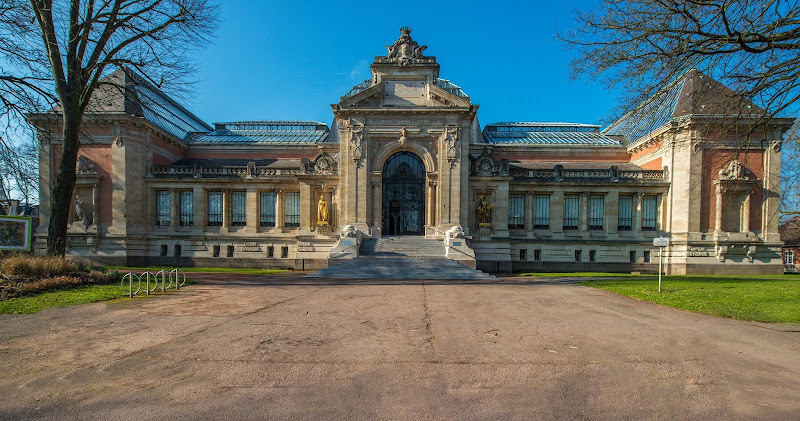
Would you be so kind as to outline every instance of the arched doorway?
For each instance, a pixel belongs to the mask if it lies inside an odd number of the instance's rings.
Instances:
[[[425,199],[424,195],[425,171],[423,163],[419,157],[409,152],[399,152],[392,155],[384,165],[382,176],[383,184],[382,213],[383,235],[424,235],[424,219]]]

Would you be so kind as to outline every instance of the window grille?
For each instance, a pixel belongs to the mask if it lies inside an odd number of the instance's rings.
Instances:
[[[232,208],[231,215],[231,226],[242,226],[246,225],[246,191],[233,191],[231,195],[231,200]]]
[[[568,230],[577,230],[579,226],[579,195],[564,195],[564,201],[563,224],[563,229]]]
[[[534,261],[541,261],[541,250],[539,249],[535,249],[534,252]]]
[[[653,231],[657,229],[658,209],[658,197],[654,195],[647,196],[643,196],[642,209],[642,231]]]
[[[167,190],[157,190],[156,193],[156,225],[159,225],[163,226],[170,225],[171,219],[171,213],[170,192]]]
[[[643,254],[643,259],[645,263],[650,263],[651,258],[651,254],[650,251],[644,251]]]
[[[300,223],[299,196],[299,192],[285,192],[284,217],[284,225],[288,227],[299,227]]]
[[[223,195],[221,191],[212,191],[208,193],[208,226],[221,226],[223,218],[222,211],[222,207]]]
[[[618,229],[621,231],[627,231],[632,230],[633,212],[633,195],[623,195],[619,196]]]
[[[592,195],[589,197],[588,210],[588,229],[593,230],[602,230],[604,226],[604,196],[596,195]]]
[[[589,253],[589,261],[592,262],[596,262],[596,250],[590,250]]]
[[[533,220],[534,229],[549,229],[550,203],[550,194],[536,194],[534,197],[534,222]]]
[[[784,264],[790,266],[794,265],[794,252],[792,251],[785,251],[784,254]]]
[[[193,225],[193,191],[180,191],[180,226],[189,226]]]
[[[260,197],[260,226],[269,227],[274,227],[276,219],[275,216],[275,204],[276,194],[273,190],[269,192],[261,192]]]
[[[519,229],[524,228],[525,210],[524,195],[520,194],[513,194],[509,196],[508,214],[508,229]]]
[[[580,262],[582,259],[582,250],[575,250],[574,252],[575,262]]]

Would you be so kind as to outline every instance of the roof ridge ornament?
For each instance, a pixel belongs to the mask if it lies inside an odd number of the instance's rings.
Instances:
[[[431,57],[425,57],[423,53],[427,46],[421,46],[410,37],[411,28],[407,26],[400,27],[401,37],[390,46],[385,46],[387,50],[386,62],[394,62],[402,66],[408,66],[415,63],[426,62],[430,62]]]

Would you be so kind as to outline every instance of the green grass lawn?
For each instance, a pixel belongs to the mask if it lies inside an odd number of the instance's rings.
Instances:
[[[93,302],[111,300],[126,297],[118,283],[98,285],[84,285],[72,288],[58,290],[45,292],[34,295],[25,296],[17,298],[12,298],[0,301],[0,314],[24,314],[35,313],[42,310],[53,307],[59,307]]]
[[[800,278],[791,275],[764,277],[706,276],[663,276],[662,281],[662,293],[658,292],[658,277],[654,275],[645,275],[597,274],[589,277],[613,277],[617,275],[617,279],[579,281],[578,284],[605,290],[658,304],[714,316],[743,320],[776,323],[800,323]],[[557,274],[564,276],[575,276],[575,274]],[[546,274],[551,277],[555,274]]]
[[[290,271],[286,269],[259,269],[237,268],[225,268],[203,267],[182,267],[179,269],[187,273],[193,272],[216,273],[250,274],[255,275],[264,275],[288,272]],[[156,272],[162,269],[174,270],[174,267],[134,267],[112,266],[108,266],[108,270],[114,270],[122,272],[130,270],[131,271],[147,271]]]

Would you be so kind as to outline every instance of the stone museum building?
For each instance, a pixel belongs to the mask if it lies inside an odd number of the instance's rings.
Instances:
[[[591,124],[556,122],[502,122],[480,125],[478,107],[461,87],[440,76],[440,64],[412,39],[408,28],[401,28],[401,37],[370,65],[371,76],[332,103],[332,124],[309,121],[239,121],[208,124],[134,73],[118,70],[105,80],[124,89],[105,87],[97,92],[85,119],[68,241],[68,255],[114,265],[232,266],[319,269],[399,244],[396,255],[426,253],[491,272],[544,271],[657,271],[659,252],[652,239],[669,237],[663,260],[667,273],[783,273],[778,221],[781,138],[794,119],[774,118],[699,71],[692,70],[631,113],[605,128]],[[56,111],[28,116],[37,129],[40,145],[41,217],[36,246],[42,250],[50,212],[50,191],[60,157],[60,119]]]

